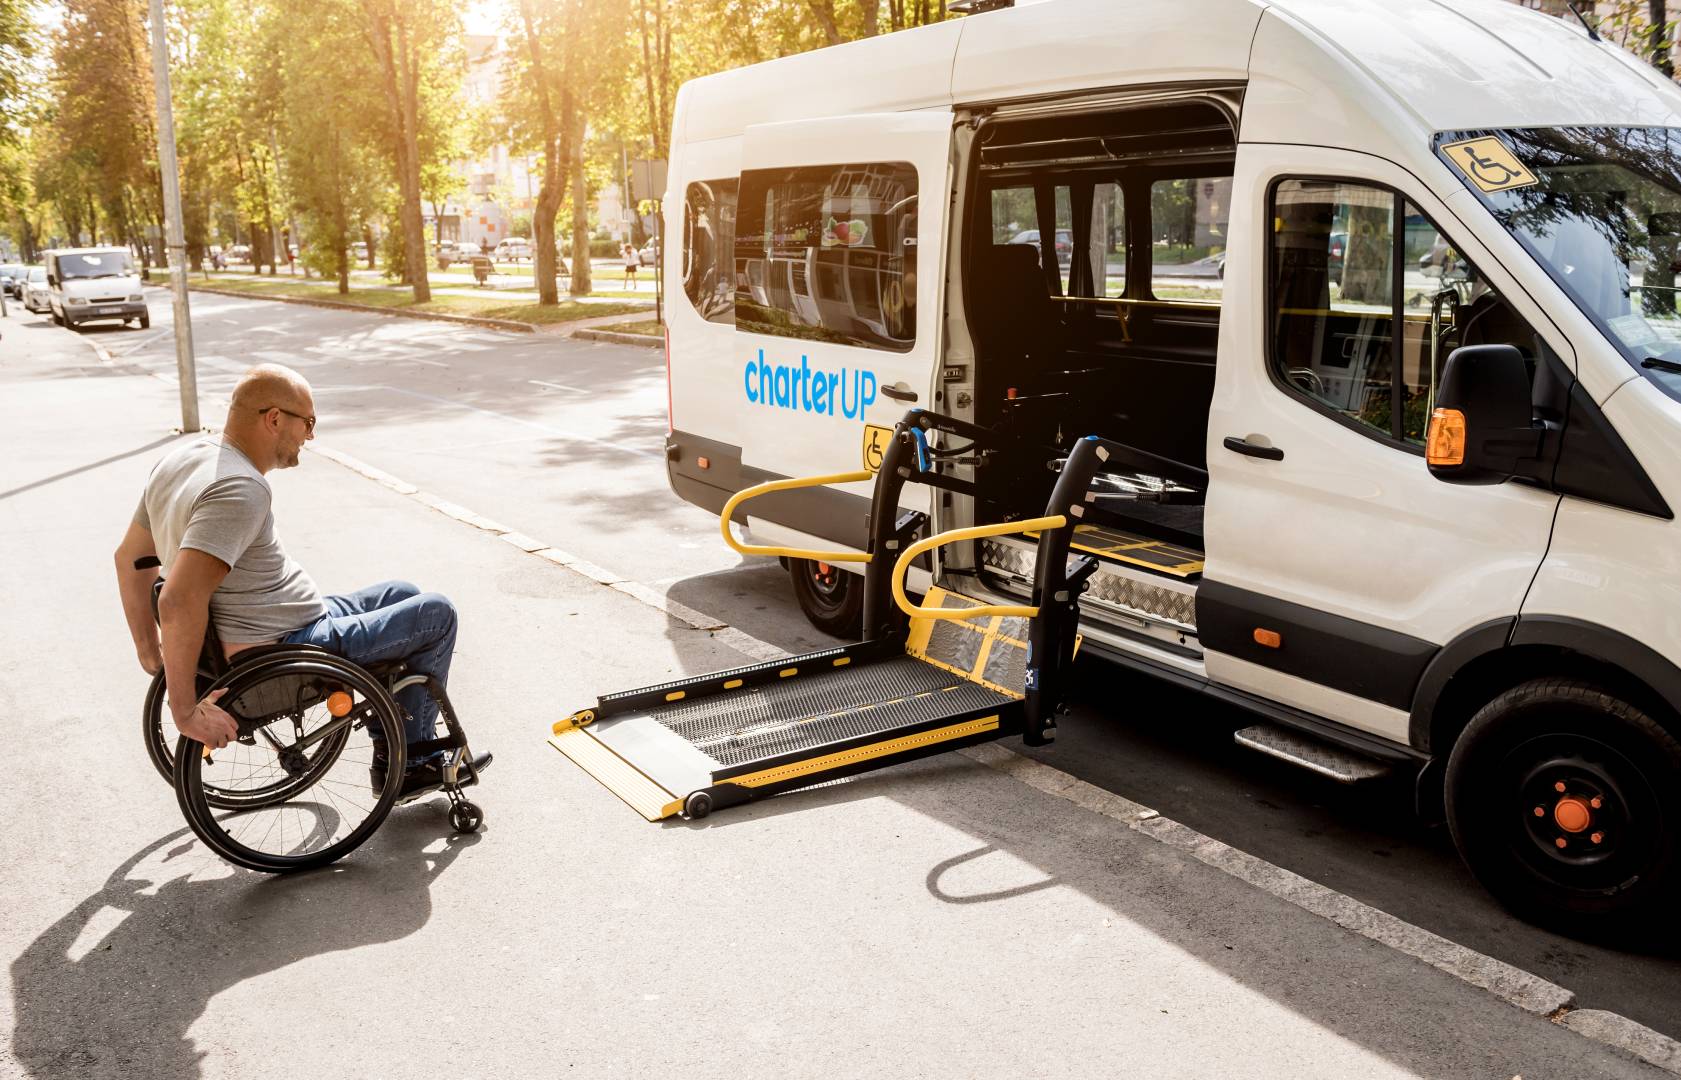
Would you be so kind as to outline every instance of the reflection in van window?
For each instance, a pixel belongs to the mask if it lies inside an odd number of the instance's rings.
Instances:
[[[748,171],[742,174],[735,249],[737,328],[743,331],[903,351],[914,345],[917,236],[917,189],[915,169],[905,162]]]
[[[690,183],[686,193],[682,258],[684,289],[696,311],[709,321],[730,324],[734,322],[735,283],[732,275],[737,180],[730,178]]]
[[[1540,346],[1533,332],[1421,211],[1388,189],[1337,181],[1291,180],[1278,184],[1272,202],[1271,362],[1278,379],[1304,397],[1393,441],[1422,445],[1442,367],[1451,350],[1469,344],[1512,344],[1533,362]],[[1395,292],[1397,255],[1401,258],[1399,295]]]
[[[1681,399],[1681,376],[1674,369],[1681,361],[1681,140],[1681,130],[1666,128],[1576,127],[1440,134],[1437,149],[1502,225],[1512,232],[1636,369],[1674,398]],[[1483,174],[1484,183],[1495,182],[1496,190],[1486,191],[1472,179],[1477,163],[1463,155],[1464,140],[1496,137],[1533,178],[1501,187],[1502,174]],[[1648,357],[1665,363],[1646,364]]]
[[[1224,262],[1232,193],[1232,178],[1228,176],[1162,180],[1151,184],[1152,297],[1163,300],[1220,301],[1223,291]]]
[[[119,277],[132,274],[132,263],[127,251],[108,251],[88,254],[62,254],[57,257],[58,273],[63,280]]]
[[[994,189],[991,193],[991,225],[993,245],[1018,244],[1038,245],[1039,237],[1034,189],[1030,185]]]

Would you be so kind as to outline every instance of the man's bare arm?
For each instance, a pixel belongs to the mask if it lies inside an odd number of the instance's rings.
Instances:
[[[114,555],[115,565],[123,609],[140,664],[148,674],[154,675],[164,667],[157,623],[152,612],[150,594],[158,573],[156,567],[138,571],[133,564],[139,559],[156,556],[156,547],[151,532],[136,522],[131,522]]]
[[[213,748],[223,747],[237,732],[233,719],[215,704],[221,690],[200,702],[196,693],[196,668],[209,620],[209,598],[231,569],[226,563],[197,549],[181,548],[159,597],[163,657],[169,708],[180,732]]]

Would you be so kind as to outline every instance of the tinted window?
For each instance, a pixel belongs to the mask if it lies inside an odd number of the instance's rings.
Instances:
[[[1156,299],[1220,301],[1223,290],[1224,259],[1233,183],[1230,176],[1160,180],[1151,185],[1152,294]]]
[[[737,180],[732,178],[690,183],[685,199],[683,262],[683,288],[696,309],[707,320],[722,323],[734,323],[735,284],[731,270],[735,228]]]
[[[1451,350],[1468,344],[1512,344],[1533,360],[1540,345],[1527,325],[1423,214],[1388,189],[1339,181],[1293,180],[1278,184],[1272,200],[1271,362],[1278,379],[1310,401],[1393,441],[1422,445],[1442,366]]]
[[[917,188],[914,167],[902,162],[751,171],[742,174],[735,246],[737,328],[744,331],[903,351],[914,345],[917,236]]]
[[[1089,252],[1093,262],[1092,295],[1099,297],[1121,297],[1125,290],[1125,219],[1122,186],[1112,182],[1098,182],[1093,189]]]

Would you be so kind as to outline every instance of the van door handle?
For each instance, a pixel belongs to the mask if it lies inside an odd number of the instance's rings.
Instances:
[[[1285,457],[1283,450],[1276,447],[1259,445],[1248,442],[1246,438],[1231,436],[1226,436],[1223,441],[1225,448],[1244,455],[1269,460],[1281,460]]]
[[[882,385],[880,389],[884,395],[897,401],[908,403],[913,403],[917,401],[917,394],[913,391],[906,389],[901,389],[894,385]]]

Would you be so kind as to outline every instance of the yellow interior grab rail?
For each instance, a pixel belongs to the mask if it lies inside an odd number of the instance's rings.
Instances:
[[[720,513],[720,529],[726,545],[743,554],[796,558],[829,563],[849,562],[856,563],[869,563],[871,554],[852,551],[810,551],[785,547],[742,544],[731,532],[730,523],[736,508],[748,499],[778,491],[874,480],[874,472],[861,471],[771,481],[740,490],[728,500]]]
[[[933,548],[960,541],[1032,531],[1042,531],[1064,527],[1068,521],[1062,514],[1031,519],[958,529],[938,534],[916,542],[906,549],[896,562],[892,580],[893,597],[899,608],[912,617],[951,620],[996,616],[1033,618],[1039,615],[1039,607],[1024,605],[985,605],[963,608],[934,608],[918,606],[911,603],[904,589],[906,575],[912,562],[918,555]]]

